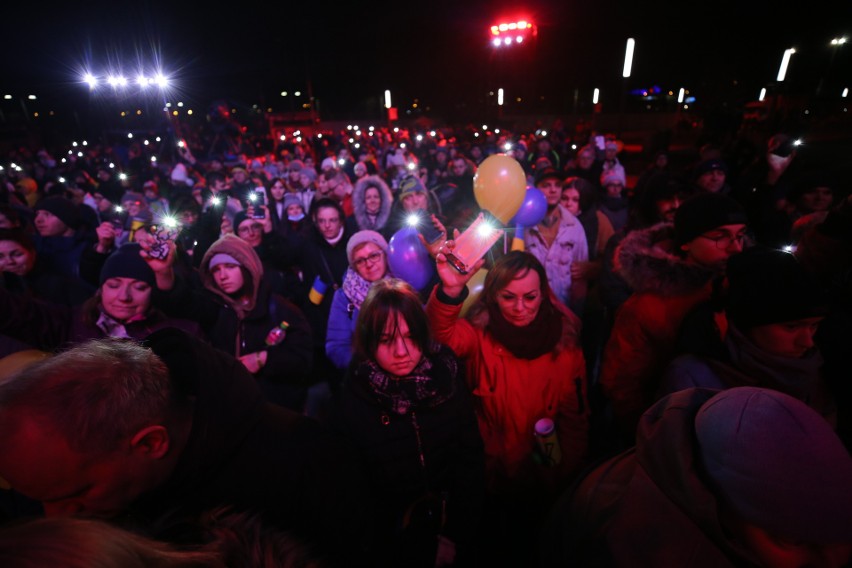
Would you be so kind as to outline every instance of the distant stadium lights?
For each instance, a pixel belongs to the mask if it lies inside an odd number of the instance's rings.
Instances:
[[[100,83],[105,83],[115,89],[120,88],[126,88],[131,84],[131,80],[124,76],[119,74],[110,74],[99,76],[91,72],[86,72],[82,77],[82,81],[88,85],[90,89],[95,90]],[[141,89],[145,89],[150,86],[156,86],[162,89],[166,88],[169,84],[170,80],[161,73],[157,73],[151,76],[146,75],[140,71],[132,82]]]
[[[623,78],[629,78],[631,74],[633,58],[635,47],[635,42],[634,38],[628,38],[626,45],[624,65],[623,68]]]
[[[490,41],[493,47],[498,48],[502,46],[507,46],[524,43],[529,37],[535,35],[536,31],[533,23],[526,20],[518,20],[518,21],[498,23],[490,26]]]

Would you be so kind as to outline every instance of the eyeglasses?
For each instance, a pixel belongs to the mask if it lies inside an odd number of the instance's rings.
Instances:
[[[734,242],[741,246],[744,242],[746,237],[746,233],[742,232],[735,234],[733,234],[726,232],[711,234],[705,234],[699,235],[700,237],[714,242],[717,249],[727,249]]]
[[[238,229],[238,234],[248,234],[262,231],[263,225],[259,223],[253,223],[248,225],[242,226]]]
[[[354,266],[359,269],[365,267],[367,264],[372,265],[377,262],[382,258],[383,252],[377,251],[366,256],[353,261]]]

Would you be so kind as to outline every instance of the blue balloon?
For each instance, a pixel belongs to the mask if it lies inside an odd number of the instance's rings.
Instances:
[[[419,238],[417,228],[406,226],[397,231],[389,240],[388,259],[390,270],[393,275],[406,281],[418,290],[424,288],[434,276],[435,264],[428,251]]]
[[[531,227],[537,225],[545,216],[547,209],[547,201],[542,191],[535,187],[527,187],[524,199],[520,207],[508,225],[519,225],[525,227]]]

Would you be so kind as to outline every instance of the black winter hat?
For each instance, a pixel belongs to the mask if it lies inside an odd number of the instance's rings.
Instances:
[[[110,255],[107,259],[100,273],[100,283],[103,284],[107,279],[117,277],[131,278],[145,282],[153,287],[155,284],[155,273],[145,260],[140,256],[141,246],[137,243],[126,243]]]
[[[47,211],[57,217],[67,226],[72,229],[78,229],[81,219],[80,210],[78,206],[66,198],[58,196],[52,196],[41,200],[34,207],[35,211],[43,210]]]
[[[735,224],[747,224],[747,217],[745,211],[739,203],[730,197],[716,193],[700,193],[685,200],[676,211],[674,222],[676,241],[677,246],[687,243],[704,233],[721,226]]]
[[[827,297],[814,278],[799,262],[794,255],[780,250],[763,247],[753,247],[729,258],[727,266],[728,288],[727,313],[730,320],[742,331],[756,326],[793,321],[806,318],[826,315],[828,311]]]

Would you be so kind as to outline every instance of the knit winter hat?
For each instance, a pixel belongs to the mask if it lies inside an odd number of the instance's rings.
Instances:
[[[606,170],[601,174],[601,186],[604,188],[611,184],[620,184],[623,186],[627,184],[623,170],[615,167],[614,169]]]
[[[241,263],[231,255],[224,253],[216,253],[211,259],[208,265],[209,270],[220,264],[232,264],[237,266],[241,266]]]
[[[103,284],[107,279],[117,277],[131,278],[142,281],[153,287],[155,284],[155,273],[144,259],[140,256],[141,246],[137,243],[126,243],[109,255],[102,268],[100,275],[100,284]]]
[[[347,243],[346,252],[350,265],[353,265],[353,255],[357,247],[366,243],[372,243],[378,246],[387,256],[388,250],[388,244],[384,237],[378,232],[370,230],[362,230],[352,235]]]
[[[695,429],[701,458],[706,472],[725,502],[744,520],[786,540],[817,544],[852,543],[852,458],[826,420],[801,401],[778,391],[753,387],[737,387],[723,391],[706,402],[696,414]]]
[[[425,193],[426,189],[418,177],[414,175],[406,175],[399,183],[399,199],[402,200],[407,195],[419,192],[421,193]]]
[[[81,214],[78,206],[69,200],[59,196],[54,196],[43,199],[36,204],[34,208],[35,211],[43,210],[47,211],[57,217],[67,226],[72,229],[78,228],[81,220]]]
[[[744,210],[738,202],[728,196],[716,193],[700,193],[685,200],[676,211],[674,222],[677,246],[687,243],[704,233],[721,226],[735,224],[747,224],[747,218]]]
[[[232,227],[234,232],[236,233],[241,225],[245,220],[249,219],[248,214],[245,210],[241,210],[235,213]]]
[[[813,277],[791,253],[765,247],[753,247],[729,258],[727,266],[728,294],[726,313],[733,323],[741,330],[747,330],[755,326],[793,321],[806,318],[826,315],[828,311],[828,301],[823,291]]]
[[[285,195],[283,201],[283,205],[285,212],[288,207],[292,205],[299,205],[302,209],[304,213],[305,206],[299,195],[290,193]]]
[[[728,169],[724,161],[720,159],[709,159],[700,163],[695,167],[694,174],[695,179],[713,170],[720,170],[727,173]]]
[[[558,170],[552,167],[546,167],[542,169],[535,172],[534,185],[537,186],[542,182],[547,179],[555,179],[561,181],[563,177]]]
[[[120,203],[128,202],[126,201],[139,202],[142,204],[147,203],[145,196],[141,193],[134,191],[127,191],[122,195]]]

